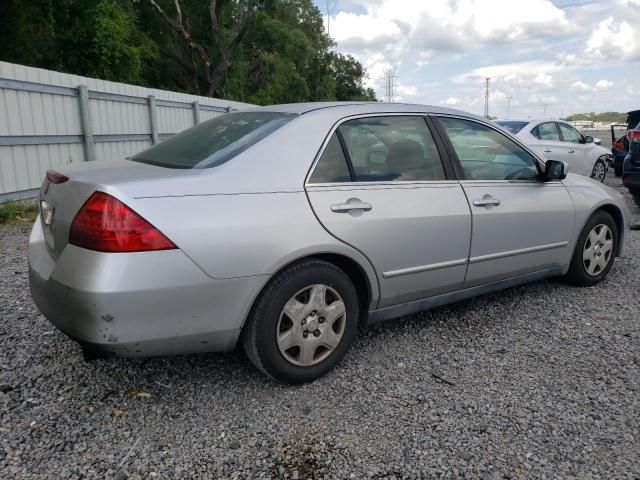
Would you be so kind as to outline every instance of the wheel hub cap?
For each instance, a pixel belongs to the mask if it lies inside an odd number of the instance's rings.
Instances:
[[[588,235],[583,248],[583,263],[586,273],[591,276],[596,276],[606,269],[611,260],[613,251],[613,235],[611,230],[607,225],[601,224],[594,227]]]
[[[279,351],[288,362],[300,366],[309,366],[317,364],[325,359],[337,348],[341,341],[346,327],[346,310],[344,302],[338,292],[330,286],[322,284],[315,284],[301,290],[291,297],[283,308],[277,325],[276,338]]]

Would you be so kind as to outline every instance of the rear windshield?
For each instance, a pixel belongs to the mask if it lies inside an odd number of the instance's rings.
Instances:
[[[497,121],[496,123],[501,126],[508,131],[513,134],[517,134],[520,131],[528,124],[527,122],[513,121]]]
[[[215,167],[231,159],[258,142],[279,128],[293,119],[297,115],[278,112],[235,112],[222,115],[195,126],[169,138],[154,146],[131,157],[130,160],[169,168],[192,169],[199,169]]]

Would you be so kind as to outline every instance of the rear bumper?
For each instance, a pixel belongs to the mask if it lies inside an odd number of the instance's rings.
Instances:
[[[264,281],[263,277],[246,277],[223,280],[213,279],[205,274],[180,250],[126,254],[110,254],[91,251],[68,244],[59,257],[55,260],[44,241],[39,218],[34,227],[29,244],[29,265],[31,294],[39,310],[58,329],[85,347],[103,354],[122,356],[148,356],[230,350],[235,346],[243,323],[253,299]]]

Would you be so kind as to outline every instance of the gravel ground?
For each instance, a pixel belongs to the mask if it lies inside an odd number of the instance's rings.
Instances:
[[[609,278],[598,287],[579,289],[551,280],[485,296],[370,328],[361,335],[341,365],[326,377],[310,385],[293,388],[272,383],[256,371],[241,353],[146,359],[106,359],[85,364],[78,346],[57,331],[38,313],[29,296],[25,255],[28,227],[3,226],[0,235],[0,478],[419,478],[446,477],[497,478],[640,478],[640,289],[637,282],[640,265],[640,232],[629,232],[624,257],[617,259]],[[640,212],[634,207],[634,222],[640,222]]]

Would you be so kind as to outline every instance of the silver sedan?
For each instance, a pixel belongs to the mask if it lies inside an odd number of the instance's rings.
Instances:
[[[87,355],[141,356],[231,350],[240,341],[253,363],[272,378],[289,383],[310,382],[334,368],[361,330],[369,324],[547,277],[559,276],[576,285],[591,286],[603,279],[622,250],[628,215],[624,201],[616,192],[586,177],[568,175],[565,162],[543,159],[520,140],[485,119],[458,111],[434,107],[375,103],[278,105],[226,114],[191,128],[122,162],[86,164],[84,168],[48,172],[40,193],[40,212],[29,241],[30,290],[39,309],[56,327],[81,344]]]

